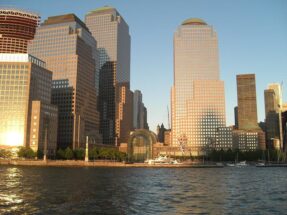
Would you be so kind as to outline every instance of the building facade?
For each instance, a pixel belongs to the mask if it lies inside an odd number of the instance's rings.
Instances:
[[[134,129],[148,129],[147,117],[146,108],[142,100],[142,95],[141,91],[137,90],[135,90],[133,94],[134,95],[133,100],[133,125]]]
[[[254,151],[258,149],[259,149],[259,142],[258,133],[256,132],[249,132],[242,130],[234,130],[232,133],[233,145],[233,149],[237,149],[244,152],[249,151]]]
[[[133,123],[130,125],[125,125],[125,129],[119,126],[123,125],[123,120],[124,122],[126,117],[128,122],[133,116],[133,113],[128,111],[133,107],[128,107],[128,105],[122,106],[124,102],[118,96],[122,94],[117,90],[123,90],[122,86],[124,86],[127,94],[131,94],[130,87],[130,42],[129,27],[123,18],[115,8],[109,7],[105,7],[99,8],[91,11],[86,15],[85,22],[90,31],[97,42],[97,48],[99,59],[99,98],[98,109],[100,112],[100,131],[103,136],[103,144],[118,144],[119,139],[120,140],[127,143],[126,128],[129,133],[133,128]],[[121,98],[125,98],[122,95]]]
[[[46,69],[46,63],[28,54],[0,54],[0,119],[0,146],[9,148],[21,146],[26,147],[31,147],[34,151],[43,150],[44,144],[44,138],[43,134],[44,130],[47,131],[47,148],[50,153],[54,153],[56,149],[57,121],[54,121],[57,116],[57,107],[51,104],[51,92],[52,72]],[[49,120],[50,124],[46,124]]]
[[[238,107],[236,107],[238,106],[234,107],[234,118],[235,124],[235,128],[238,129]]]
[[[233,128],[231,127],[220,127],[217,129],[216,138],[216,144],[212,147],[216,150],[224,150],[226,151],[230,149],[231,150],[233,149],[232,134]]]
[[[59,112],[58,123],[59,127],[58,138],[58,147],[62,148],[71,147],[74,149],[85,146],[86,135],[97,143],[101,143],[101,138],[99,134],[99,114],[97,110],[97,93],[95,81],[95,77],[97,72],[96,67],[96,42],[86,26],[78,17],[73,14],[67,14],[58,16],[50,17],[37,29],[35,37],[28,48],[28,52],[44,60],[47,64],[47,68],[53,71],[53,79],[52,102],[59,107]]]
[[[268,88],[264,91],[265,107],[265,117],[266,131],[266,135],[267,147],[269,148],[273,148],[273,144],[274,140],[279,140],[281,146],[279,147],[283,148],[283,136],[282,113],[283,109],[282,98],[281,85],[278,83],[273,83],[268,85]]]
[[[273,145],[274,139],[280,139],[279,122],[279,107],[277,102],[276,101],[276,94],[274,90],[272,89],[267,89],[264,91],[265,107],[265,125],[267,146],[269,149],[273,148]]]
[[[187,137],[187,146],[191,147],[193,151],[199,151],[208,145],[211,138],[216,138],[216,128],[225,126],[225,106],[224,83],[220,80],[219,63],[217,35],[212,26],[210,26],[201,19],[192,18],[183,22],[178,28],[174,35],[174,84],[172,88],[171,104],[172,110],[171,119],[172,117],[172,145],[177,146],[181,137]]]
[[[36,28],[39,24],[40,20],[40,16],[35,13],[30,12],[18,9],[6,8],[0,8],[0,53],[27,53],[27,46],[29,41],[33,39],[35,34]]]
[[[133,94],[129,89],[129,85],[126,83],[122,83],[117,85],[116,96],[115,96],[118,109],[117,109],[115,117],[116,121],[115,132],[116,137],[115,140],[115,144],[117,147],[121,143],[127,143],[128,139],[129,139],[130,133],[133,129]]]
[[[237,88],[238,110],[238,129],[233,131],[233,140],[234,148],[243,151],[253,151],[258,149],[265,150],[266,148],[266,143],[265,132],[262,131],[258,124],[257,119],[257,112],[256,91],[255,74],[242,74],[237,76]]]
[[[241,75],[237,75],[237,87],[238,109],[238,129],[246,130],[257,129],[258,129],[257,112],[256,91],[255,74],[243,74]]]

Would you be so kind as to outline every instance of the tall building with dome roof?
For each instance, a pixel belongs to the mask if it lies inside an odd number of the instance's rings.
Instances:
[[[191,18],[184,21],[178,28],[174,34],[174,82],[171,93],[172,121],[172,145],[177,146],[182,145],[181,140],[185,139],[185,145],[189,147],[192,151],[201,151],[215,142],[217,128],[224,127],[226,123],[225,114],[225,105],[224,82],[220,80],[218,42],[217,35],[213,28],[200,18]]]

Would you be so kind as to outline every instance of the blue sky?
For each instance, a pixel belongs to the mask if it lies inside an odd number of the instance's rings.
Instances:
[[[132,40],[131,47],[131,88],[141,90],[143,94],[143,99],[148,111],[148,120],[151,129],[155,130],[156,125],[163,122],[167,127],[167,107],[170,103],[170,89],[173,83],[173,34],[182,21],[191,17],[203,18],[208,24],[213,26],[218,34],[219,44],[221,79],[225,81],[227,126],[233,124],[234,120],[233,108],[237,105],[236,82],[236,74],[251,73],[256,73],[258,118],[260,122],[264,120],[264,90],[269,82],[284,82],[283,98],[286,102],[287,76],[287,0],[242,0],[238,1],[226,0],[141,0],[60,0],[51,0],[47,1],[35,0],[0,0],[0,5],[13,6],[31,10],[39,13],[43,20],[50,16],[68,13],[74,13],[82,20],[88,11],[105,5],[116,7],[128,24]]]

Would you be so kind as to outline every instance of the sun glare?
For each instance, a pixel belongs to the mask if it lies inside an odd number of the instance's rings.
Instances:
[[[4,145],[13,146],[23,146],[24,142],[24,134],[20,132],[14,131],[9,131],[11,132],[6,132],[5,135],[4,142],[5,140]]]

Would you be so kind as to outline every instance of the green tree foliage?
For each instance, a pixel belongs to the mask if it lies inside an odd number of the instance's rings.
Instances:
[[[74,155],[73,150],[68,147],[65,149],[64,157],[65,155],[65,159],[70,160],[74,158]]]
[[[96,147],[95,147],[91,150],[89,150],[89,158],[90,160],[94,160],[99,158],[99,149]]]
[[[89,151],[89,158],[92,160],[99,159],[112,160],[121,161],[126,160],[127,155],[125,154],[127,153],[119,152],[117,149],[113,148],[109,148],[101,147],[103,148],[94,147],[93,149]]]
[[[65,151],[64,150],[60,148],[57,152],[56,155],[57,159],[62,159],[60,160],[65,159]]]
[[[0,158],[11,158],[12,156],[12,154],[10,150],[0,149]]]
[[[237,150],[232,151],[232,150],[223,151],[223,150],[218,151],[212,150],[208,155],[208,159],[212,161],[237,161],[235,160],[242,161],[242,160],[251,161],[265,160],[267,161],[274,162],[278,160],[283,160],[285,154],[283,153],[280,154],[280,152],[276,150],[266,150],[264,151],[260,150],[252,151],[248,151],[244,152]]]
[[[74,150],[74,155],[75,159],[79,160],[83,160],[85,156],[85,149],[81,148],[77,149]]]
[[[37,153],[32,150],[31,148],[21,147],[20,148],[17,154],[18,154],[18,157],[26,158],[31,159],[36,157]]]
[[[113,148],[99,147],[95,147],[90,150],[89,151],[89,159],[92,160],[102,159],[109,160],[122,161],[126,160],[127,156],[127,154],[122,152],[119,152],[117,149]],[[57,152],[57,159],[65,159],[69,160],[74,158],[78,160],[83,160],[85,157],[85,149],[81,148],[73,150],[68,147],[64,151],[63,149],[59,149]]]

